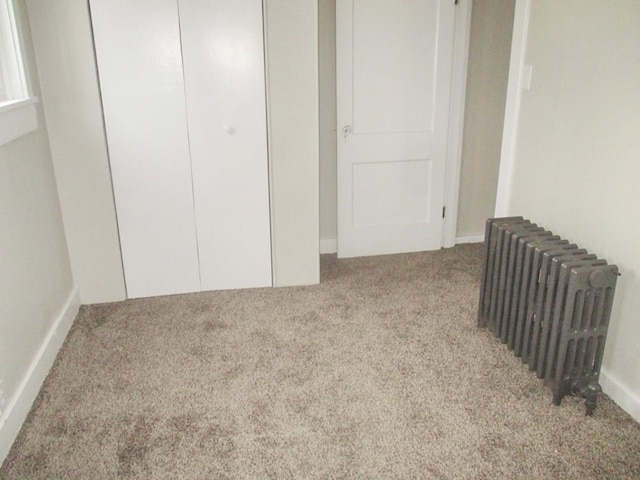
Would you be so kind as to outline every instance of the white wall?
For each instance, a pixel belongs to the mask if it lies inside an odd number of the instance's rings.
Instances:
[[[87,0],[27,0],[42,91],[43,101],[64,221],[74,279],[79,288],[82,302],[87,304],[122,300],[126,298],[115,211],[92,40]]]
[[[525,63],[533,65],[532,88],[523,93],[516,153],[508,211],[531,219],[619,266],[622,273],[618,283],[605,354],[602,383],[605,391],[640,421],[640,294],[640,248],[640,216],[637,211],[640,186],[640,4],[635,0],[618,0],[615,5],[597,0],[536,0],[532,3]]]
[[[42,109],[38,106],[39,129],[0,148],[0,437],[0,464],[5,457],[50,367],[67,330],[76,314],[79,303],[74,288],[62,222],[44,119]],[[18,1],[17,6],[23,29],[34,95],[40,95],[23,1]],[[52,334],[57,328],[60,335],[55,339]]]
[[[336,19],[335,0],[319,0],[319,95],[320,131],[320,232],[321,248],[331,253],[335,252],[337,233],[337,156],[336,133]]]
[[[268,82],[270,163],[271,173],[272,233],[274,264],[274,286],[319,283],[319,170],[318,69],[318,0],[301,0],[293,2],[285,0],[265,0],[267,27],[267,72]]]
[[[509,64],[515,0],[473,0],[467,79],[467,84],[457,227],[457,237],[483,235],[485,220],[493,216],[498,177]]]

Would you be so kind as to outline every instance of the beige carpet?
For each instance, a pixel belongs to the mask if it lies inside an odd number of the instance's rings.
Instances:
[[[593,418],[584,417],[583,401],[567,397],[560,408],[551,404],[551,392],[487,331],[476,328],[476,307],[482,248],[475,245],[428,253],[345,260],[326,255],[322,261],[322,282],[319,286],[194,294],[83,307],[53,369],[19,437],[0,471],[2,479],[95,479],[110,478],[187,479],[338,478],[529,479],[640,478],[640,426],[607,398],[601,398]]]

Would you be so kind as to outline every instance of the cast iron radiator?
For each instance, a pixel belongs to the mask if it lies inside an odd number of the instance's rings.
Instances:
[[[489,329],[549,385],[553,392],[553,403],[559,406],[565,394],[578,395],[585,397],[586,415],[592,415],[601,388],[598,382],[617,276],[618,268],[521,217],[489,219],[486,224],[485,241],[485,258],[482,275],[478,317],[478,325]]]

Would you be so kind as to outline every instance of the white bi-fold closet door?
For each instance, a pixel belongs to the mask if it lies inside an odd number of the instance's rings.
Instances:
[[[208,290],[271,286],[271,257],[262,0],[90,0],[92,20],[127,290],[129,298]]]

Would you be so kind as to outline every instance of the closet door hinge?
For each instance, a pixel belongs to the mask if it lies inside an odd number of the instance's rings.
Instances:
[[[442,211],[442,218],[445,218],[446,212],[446,206],[443,206]]]

